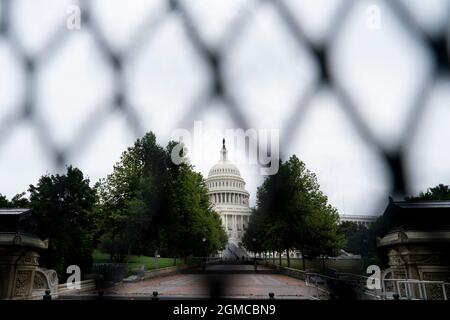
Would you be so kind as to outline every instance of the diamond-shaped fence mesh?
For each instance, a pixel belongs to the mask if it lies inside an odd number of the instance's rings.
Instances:
[[[141,104],[153,101],[136,97],[136,89],[128,82],[141,67],[135,63],[139,54],[152,54],[152,44],[164,31],[167,20],[176,18],[178,31],[184,33],[185,48],[183,52],[197,72],[184,71],[189,79],[187,89],[177,93],[176,88],[170,94],[185,102],[183,108],[168,115],[174,128],[188,126],[203,113],[216,106],[212,101],[220,101],[236,127],[246,129],[255,124],[252,119],[259,111],[251,108],[239,93],[239,88],[258,78],[262,81],[271,76],[257,71],[237,80],[230,75],[230,65],[238,49],[247,43],[255,60],[261,53],[256,45],[253,53],[248,31],[256,13],[264,8],[274,15],[283,30],[282,41],[286,42],[286,52],[292,46],[313,65],[311,77],[301,76],[292,82],[299,81],[299,94],[295,94],[296,88],[286,85],[293,98],[288,101],[291,106],[274,110],[277,115],[281,114],[283,128],[280,145],[286,150],[295,142],[294,135],[305,120],[304,114],[311,108],[313,99],[325,91],[331,92],[339,104],[340,112],[349,119],[360,138],[378,154],[378,158],[386,167],[391,178],[390,193],[401,195],[407,193],[409,180],[405,165],[406,151],[419,124],[433,88],[439,80],[448,77],[450,66],[449,41],[450,19],[448,2],[442,7],[444,23],[430,31],[417,21],[406,1],[394,0],[379,1],[401,29],[408,34],[408,39],[424,50],[430,65],[429,71],[414,91],[413,97],[407,100],[409,111],[397,122],[402,123],[400,137],[394,147],[387,146],[377,136],[362,111],[368,102],[356,99],[354,94],[360,87],[353,88],[341,80],[347,74],[338,74],[341,66],[335,48],[346,35],[345,28],[356,16],[351,14],[360,2],[350,0],[336,1],[331,13],[324,12],[317,18],[326,20],[320,37],[311,36],[311,28],[294,1],[282,0],[263,0],[247,1],[225,24],[219,40],[211,41],[208,33],[210,26],[196,12],[195,8],[188,0],[153,1],[159,4],[145,12],[138,12],[141,23],[126,35],[117,35],[119,42],[98,13],[97,1],[80,1],[75,3],[81,10],[81,31],[69,31],[66,26],[67,14],[54,23],[50,21],[38,30],[31,24],[25,27],[17,26],[16,20],[23,10],[34,10],[30,0],[24,8],[23,1],[1,0],[0,5],[0,43],[15,63],[4,62],[4,69],[0,71],[9,84],[19,83],[14,89],[18,98],[0,106],[0,156],[15,127],[24,121],[31,123],[41,148],[52,160],[54,168],[59,169],[68,163],[72,156],[86,151],[85,146],[112,112],[126,120],[126,128],[135,137],[155,128],[145,126],[140,110]],[[57,55],[80,56],[81,52],[72,52],[71,42],[76,32],[89,39],[81,39],[95,46],[95,51],[84,57],[82,61],[95,60],[95,67],[87,77],[89,90],[67,94],[66,104],[75,104],[65,116],[81,123],[63,143],[50,127],[49,122],[42,110],[46,110],[45,92],[50,92],[56,84],[51,75],[45,77],[45,68],[49,65],[63,73],[71,62],[54,65]],[[77,119],[76,105],[80,101],[90,106],[88,116]],[[30,45],[38,33],[46,35],[40,46]],[[143,83],[153,92],[151,87],[159,81],[143,79]],[[162,69],[170,62],[159,60]],[[126,9],[135,5],[131,2],[122,6]],[[106,3],[103,10],[108,13],[110,3]],[[154,114],[168,111],[154,108]],[[402,42],[393,50],[402,51]],[[103,78],[95,75],[99,73],[107,74]],[[161,78],[161,82],[174,80]],[[28,40],[23,41],[25,32]]]

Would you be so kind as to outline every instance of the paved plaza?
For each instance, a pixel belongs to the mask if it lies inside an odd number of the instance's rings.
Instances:
[[[137,296],[135,297],[151,295],[153,291],[158,291],[160,297],[179,298],[208,298],[210,294],[209,284],[213,283],[223,289],[220,295],[223,297],[235,298],[264,299],[268,297],[269,292],[273,292],[278,299],[309,299],[316,294],[316,290],[305,285],[304,281],[283,275],[277,274],[230,274],[226,275],[190,274],[179,274],[169,276],[141,281],[136,283],[126,283],[115,287],[106,293],[109,295],[116,295]]]

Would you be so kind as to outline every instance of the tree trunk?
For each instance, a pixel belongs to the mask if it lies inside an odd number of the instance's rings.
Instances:
[[[302,251],[302,268],[304,272],[306,268],[305,260],[305,257]]]
[[[130,259],[131,253],[131,245],[128,246],[128,247],[126,259],[127,263]]]
[[[286,249],[287,259],[287,266],[290,267],[290,262],[289,249]]]
[[[273,256],[273,260],[272,258],[273,262],[274,266],[276,262],[275,261],[275,251],[272,251]]]
[[[281,252],[279,252],[279,265],[281,268],[282,265]]]

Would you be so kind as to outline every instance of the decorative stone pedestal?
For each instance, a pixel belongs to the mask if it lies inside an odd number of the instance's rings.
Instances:
[[[53,295],[57,295],[58,278],[55,271],[39,268],[39,250],[47,249],[48,245],[46,241],[43,241],[38,237],[30,233],[30,221],[32,221],[29,210],[19,209],[23,211],[5,210],[0,210],[0,295],[0,299],[41,299],[48,288]],[[14,232],[12,226],[16,225]]]
[[[404,279],[424,281],[439,281],[450,282],[450,231],[431,231],[425,232],[409,230],[411,231],[405,231],[391,232],[379,240],[378,246],[386,252],[389,259],[390,279]],[[420,288],[419,284],[411,284],[409,294],[405,293],[406,287],[403,285],[398,288],[402,295],[408,295],[414,298],[422,298],[426,295],[427,299],[442,299],[442,286],[436,283],[423,283]],[[392,290],[397,290],[390,284],[386,285],[390,285]]]
[[[443,282],[450,282],[450,201],[437,201],[433,200],[423,201],[393,201],[391,198],[383,216],[385,227],[388,231],[377,240],[377,244],[381,253],[387,255],[390,268],[383,273],[393,280],[389,282],[398,284],[397,291],[407,291],[406,296],[410,298],[429,299],[440,299],[444,298]],[[404,281],[396,281],[395,279],[408,279],[408,284]]]

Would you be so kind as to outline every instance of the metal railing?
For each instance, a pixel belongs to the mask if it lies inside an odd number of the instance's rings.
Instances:
[[[382,299],[392,299],[396,298],[400,299],[419,300],[448,300],[448,289],[450,289],[450,283],[442,281],[421,280],[413,279],[384,279],[382,282]],[[391,287],[395,291],[388,291],[386,284],[386,282],[391,283]]]

